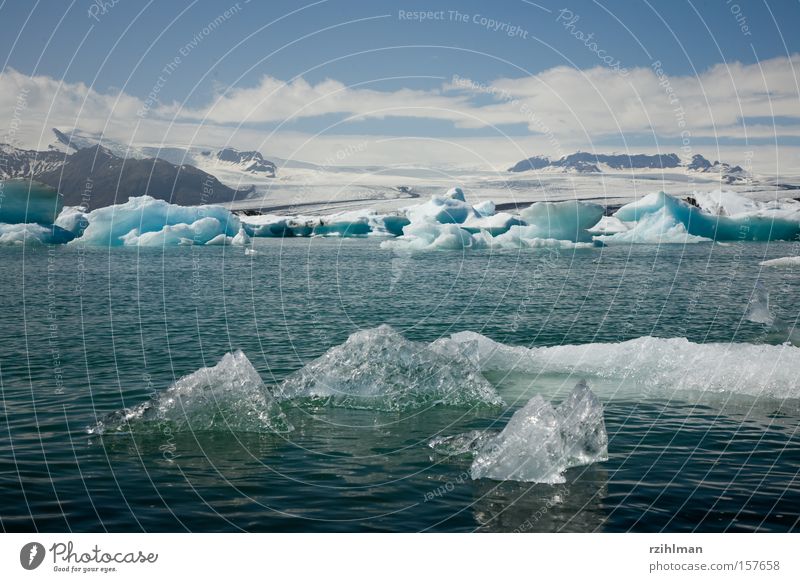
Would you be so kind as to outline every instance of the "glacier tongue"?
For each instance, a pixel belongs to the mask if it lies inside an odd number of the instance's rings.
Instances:
[[[190,431],[194,432],[218,430],[236,432],[289,432],[292,427],[276,401],[265,386],[260,376],[241,350],[225,355],[215,366],[202,368],[176,381],[173,385],[136,407],[123,409],[113,413],[88,429],[89,434],[101,435],[106,433],[130,430],[136,432],[159,431],[164,423],[174,432]]]
[[[330,349],[327,353],[287,377],[278,388],[278,393],[282,399],[307,398],[321,400],[327,405],[385,411],[399,411],[438,405],[464,406],[499,405],[504,403],[493,387],[468,360],[455,353],[445,353],[428,344],[410,341],[389,326],[383,325],[377,328],[364,330],[352,334],[345,343]]]
[[[502,431],[493,434],[481,431],[473,431],[452,437],[438,437],[428,443],[436,452],[449,455],[475,454],[469,473],[473,479],[492,479],[555,484],[565,482],[564,471],[571,467],[581,466],[608,459],[608,439],[605,427],[602,406],[585,382],[581,381],[575,387],[565,401],[555,408],[538,394],[530,399],[525,406],[516,412]]]

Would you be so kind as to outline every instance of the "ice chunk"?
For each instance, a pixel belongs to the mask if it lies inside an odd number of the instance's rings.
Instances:
[[[331,349],[325,354],[286,378],[278,389],[281,399],[312,398],[334,406],[390,411],[399,411],[436,405],[469,406],[502,404],[502,400],[492,386],[468,360],[457,355],[444,354],[426,344],[409,341],[389,326],[383,325],[377,328],[364,330],[352,334],[345,343]]]
[[[168,388],[138,406],[117,411],[88,429],[89,433],[98,435],[121,431],[144,432],[155,430],[161,431],[166,423],[172,431],[289,432],[292,428],[279,405],[267,389],[258,373],[241,350],[225,355],[215,366],[202,368],[181,378]]]
[[[493,236],[496,236],[507,232],[512,226],[524,224],[519,218],[507,213],[501,213],[503,212],[487,216],[476,214],[470,215],[461,226],[465,230],[471,233],[476,233],[484,231]]]
[[[771,325],[775,322],[775,318],[770,309],[769,300],[769,293],[762,283],[758,282],[754,290],[748,306],[746,317],[751,322],[767,325]]]
[[[411,223],[434,223],[447,224],[462,223],[470,216],[474,213],[472,207],[459,198],[453,198],[449,196],[432,196],[428,202],[406,208],[405,213]]]
[[[596,343],[533,348],[505,345],[473,332],[461,332],[436,341],[440,348],[459,352],[484,372],[514,372],[537,377],[542,374],[565,374],[609,380],[617,387],[628,386],[634,393],[668,395],[677,390],[696,392],[742,394],[754,397],[787,398],[800,398],[800,348],[789,345],[778,345],[735,343],[693,343],[684,338],[657,338],[648,336],[617,343]],[[445,348],[446,343],[456,344]]]
[[[468,231],[455,224],[438,224],[430,222],[412,223],[403,228],[403,236],[382,242],[381,248],[416,251],[431,250],[459,250],[471,247],[475,244],[475,239]]]
[[[251,256],[259,254],[257,253],[259,252],[252,248],[245,248],[244,253],[247,256]]]
[[[241,227],[236,235],[232,238],[231,244],[237,246],[245,246],[249,244],[251,240],[247,233],[243,227]]]
[[[136,228],[119,238],[124,246],[140,246],[144,247],[201,244],[210,244],[210,240],[217,236],[225,237],[225,234],[217,235],[224,228],[216,217],[204,217],[191,224],[184,224],[166,225],[159,230],[150,232],[141,233]]]
[[[787,257],[783,257],[764,261],[760,262],[760,266],[769,267],[800,267],[800,256],[791,256]]]
[[[538,226],[528,226],[512,226],[507,232],[495,237],[483,237],[483,246],[500,249],[549,248],[574,249],[583,248],[592,248],[596,244],[589,242],[573,242],[569,240],[561,240],[553,238],[541,238],[542,231]]]
[[[463,190],[459,187],[455,187],[448,190],[446,194],[446,197],[451,199],[458,200],[462,202],[466,202],[465,196]]]
[[[597,224],[603,216],[604,212],[603,207],[597,204],[577,201],[566,201],[562,202],[537,202],[519,212],[521,217],[531,227],[528,238],[535,238],[565,240],[575,242],[586,242],[591,240],[591,236],[587,233],[587,229],[591,228]]]
[[[62,207],[63,197],[52,187],[31,180],[5,180],[0,182],[0,192],[3,196],[0,200],[0,223],[11,224],[39,223],[48,225],[53,224]]]
[[[602,406],[585,382],[581,380],[563,403],[555,408],[538,394],[530,399],[525,406],[516,412],[502,431],[492,437],[481,431],[474,431],[446,439],[434,439],[428,445],[445,454],[461,454],[472,452],[475,456],[470,469],[471,478],[478,479],[506,480],[554,484],[565,482],[564,471],[570,467],[581,466],[608,459],[608,439],[605,427]]]
[[[63,208],[56,219],[54,224],[70,232],[75,236],[81,236],[84,230],[88,225],[88,221],[87,214],[83,208],[79,206],[68,206]]]
[[[595,236],[594,240],[599,241],[606,245],[631,244],[686,244],[708,242],[712,242],[711,239],[689,234],[683,224],[675,219],[673,215],[668,212],[666,208],[662,208],[654,213],[645,215],[629,229],[618,233]]]
[[[97,209],[89,213],[87,217],[89,223],[80,239],[83,243],[95,245],[168,244],[181,244],[181,239],[189,239],[194,244],[206,244],[221,236],[232,238],[240,229],[240,220],[225,208],[218,206],[200,206],[186,207],[173,204],[147,196],[131,197],[126,203]],[[161,233],[150,236],[144,236],[149,233]]]
[[[587,230],[590,234],[605,235],[609,235],[627,231],[632,227],[613,216],[603,216],[596,225]]]
[[[4,224],[0,223],[0,244],[5,245],[33,243],[48,244],[64,244],[75,238],[71,233],[55,225],[27,224]]]
[[[494,202],[490,200],[486,200],[477,204],[472,207],[477,215],[477,216],[484,217],[489,217],[495,215],[496,207]]]

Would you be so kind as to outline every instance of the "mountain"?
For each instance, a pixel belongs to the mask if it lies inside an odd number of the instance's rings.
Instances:
[[[728,184],[743,183],[750,179],[749,174],[739,166],[733,166],[717,161],[712,163],[700,154],[694,155],[691,161],[684,164],[677,154],[594,154],[586,152],[578,152],[553,160],[545,156],[534,156],[521,161],[507,170],[511,172],[523,172],[533,170],[585,173],[602,173],[601,166],[614,170],[651,169],[673,169],[682,168],[694,172],[719,174],[722,181]]]
[[[26,178],[59,168],[64,162],[66,154],[56,151],[40,151],[20,149],[7,144],[0,144],[0,179]]]
[[[187,164],[206,167],[213,172],[217,166],[222,170],[274,178],[277,172],[276,164],[265,159],[259,151],[240,151],[231,147],[224,148],[214,154],[206,148],[188,147],[173,147],[137,146],[127,145],[76,129],[67,134],[53,127],[57,143],[50,149],[58,149],[69,153],[99,145],[119,157],[127,159],[141,159],[158,158],[176,165]]]
[[[96,208],[127,201],[129,197],[147,194],[156,198],[183,205],[227,202],[246,197],[253,189],[237,190],[224,185],[215,176],[189,165],[176,165],[158,158],[136,159],[121,157],[101,146],[82,148],[69,155],[55,151],[40,151],[19,149],[4,144],[0,149],[0,178],[5,179],[17,178],[34,179],[57,189],[64,196],[64,205],[87,205]]]
[[[534,169],[559,168],[565,171],[575,171],[579,173],[597,173],[601,171],[598,165],[605,165],[612,169],[675,168],[681,166],[681,159],[675,154],[654,155],[640,154],[593,154],[586,152],[577,152],[553,161],[545,156],[535,156],[519,162],[507,170],[511,172],[521,172]]]
[[[228,147],[219,151],[216,155],[218,161],[231,164],[238,167],[241,171],[256,174],[265,174],[274,177],[276,173],[276,165],[272,162],[264,159],[261,153],[257,151],[240,151],[234,148]]]

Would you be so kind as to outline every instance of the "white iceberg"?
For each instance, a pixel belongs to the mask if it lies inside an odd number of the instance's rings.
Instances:
[[[241,225],[239,219],[224,207],[210,205],[187,207],[173,204],[147,196],[131,197],[126,203],[96,209],[87,214],[88,225],[79,240],[84,244],[109,246],[128,245],[173,245],[190,243],[200,245],[209,243],[221,236],[232,237],[239,232]]]
[[[659,221],[668,226],[682,225],[688,235],[719,241],[741,240],[746,241],[794,240],[800,236],[800,203],[792,200],[783,200],[766,203],[757,202],[731,192],[719,192],[706,194],[694,193],[692,198],[696,206],[661,192],[650,194],[619,209],[613,216],[624,222],[639,222],[650,216],[659,215]]]
[[[410,341],[385,324],[377,328],[364,330],[352,334],[346,341],[287,377],[278,387],[277,394],[283,399],[309,398],[327,405],[386,411],[398,411],[440,405],[461,406],[500,405],[503,401],[493,387],[469,361],[459,355],[443,353],[426,344]]]
[[[292,427],[278,404],[262,381],[260,376],[242,351],[226,354],[214,367],[205,367],[179,379],[171,386],[140,405],[115,412],[88,429],[88,433],[99,435],[121,431],[144,432],[155,430],[162,431],[164,425],[168,425],[171,431],[279,432],[291,431]]]
[[[635,244],[686,244],[712,242],[710,239],[690,234],[682,223],[676,220],[673,215],[668,212],[666,208],[662,208],[651,214],[646,214],[637,222],[631,224],[628,229],[612,234],[595,235],[594,240],[601,242],[606,245]]]

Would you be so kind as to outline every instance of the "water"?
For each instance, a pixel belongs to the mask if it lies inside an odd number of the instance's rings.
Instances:
[[[155,431],[145,435],[89,436],[85,428],[116,409],[136,404],[194,369],[213,365],[227,352],[242,348],[268,384],[276,383],[358,330],[388,323],[412,340],[429,341],[466,329],[510,345],[534,346],[621,341],[642,336],[685,337],[694,342],[780,343],[780,334],[744,319],[757,279],[771,293],[771,307],[782,321],[794,323],[800,292],[797,270],[761,269],[758,261],[797,253],[790,243],[666,246],[565,251],[485,252],[438,252],[406,256],[379,249],[377,240],[259,239],[255,256],[245,256],[241,248],[94,249],[77,246],[0,248],[3,341],[0,345],[2,408],[0,436],[0,521],[4,531],[420,531],[786,531],[797,529],[800,512],[800,404],[797,400],[651,393],[642,389],[609,390],[600,379],[590,382],[604,404],[609,441],[609,461],[566,471],[567,483],[558,486],[469,479],[469,459],[440,457],[425,445],[432,436],[500,426],[536,392],[557,401],[576,378],[498,374],[489,377],[509,404],[508,409],[442,408],[391,414],[341,408],[284,406],[295,432],[279,435]]]

